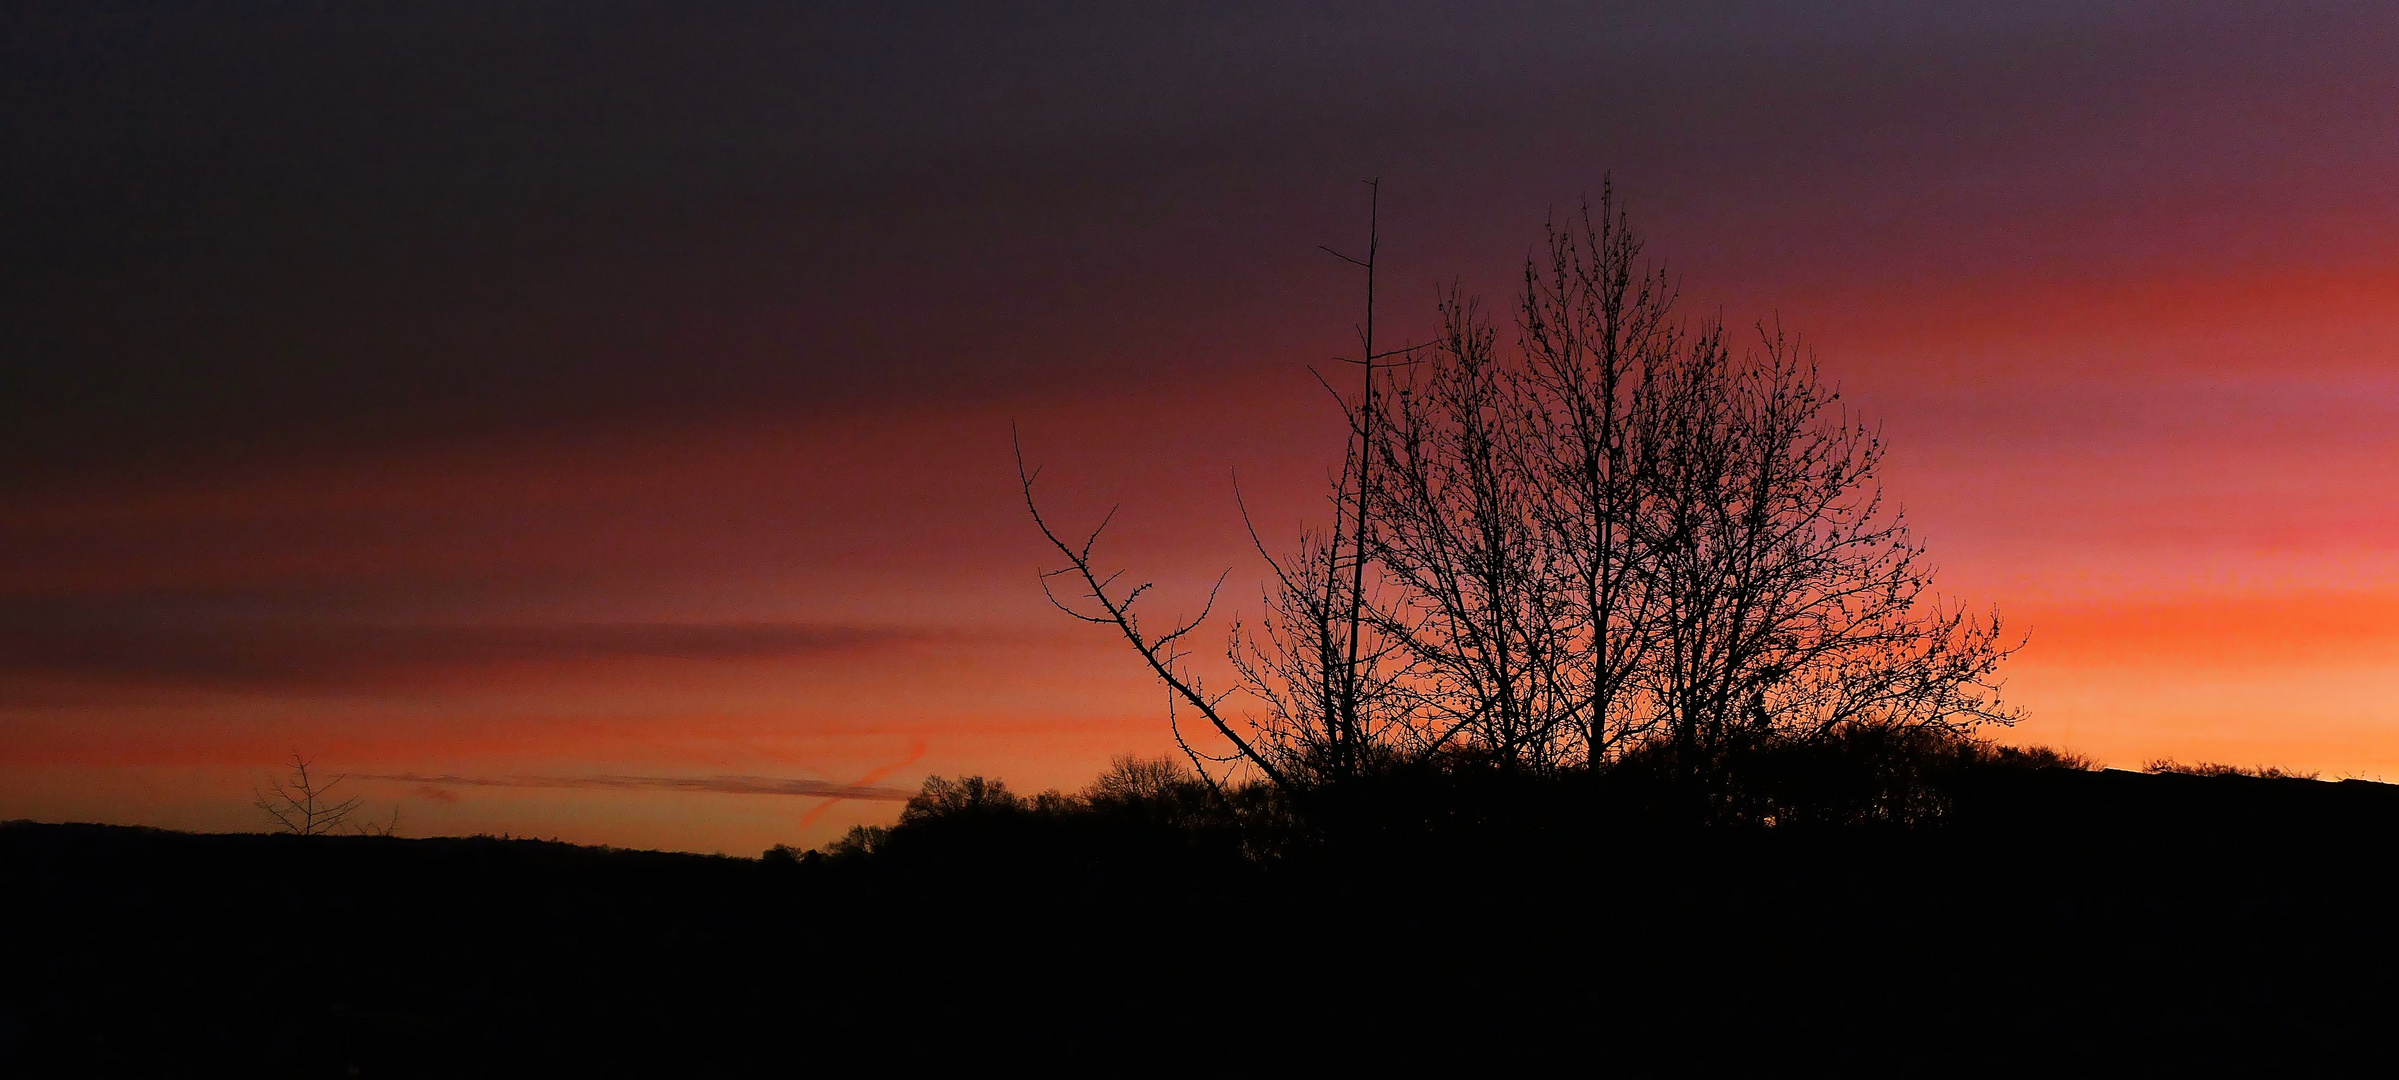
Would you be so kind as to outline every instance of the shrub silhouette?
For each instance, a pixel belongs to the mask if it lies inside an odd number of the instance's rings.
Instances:
[[[953,780],[933,775],[927,778],[918,794],[909,799],[900,814],[902,824],[1019,815],[1032,809],[1031,803],[1007,789],[1003,781],[986,779],[980,776],[966,776]]]
[[[885,826],[860,824],[853,825],[847,833],[824,848],[823,853],[830,857],[851,858],[868,856],[884,849],[888,843],[893,831],[893,826]]]
[[[2317,771],[2286,770],[2277,766],[2242,766],[2204,762],[2185,764],[2169,758],[2158,758],[2145,763],[2142,771],[2152,774],[2190,775],[2207,777],[2237,776],[2267,779],[2294,779],[2315,780],[2321,776]]]

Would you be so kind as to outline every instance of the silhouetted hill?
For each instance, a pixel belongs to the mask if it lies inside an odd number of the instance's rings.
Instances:
[[[953,815],[864,856],[763,861],[588,848],[526,840],[210,836],[88,825],[0,825],[0,1069],[28,1075],[449,1075],[547,1073],[802,1075],[837,1069],[1009,1063],[1116,1073],[1248,1073],[1389,1066],[1565,1067],[1646,1075],[1741,1070],[2187,1072],[2195,1068],[2293,1068],[2380,1052],[2399,993],[2399,936],[2392,910],[2399,787],[2361,782],[2016,769],[1980,772],[1954,785],[1955,808],[1939,827],[1625,828],[1601,845],[1577,828],[1326,848],[1265,862],[1130,819],[1062,824],[1030,814]]]

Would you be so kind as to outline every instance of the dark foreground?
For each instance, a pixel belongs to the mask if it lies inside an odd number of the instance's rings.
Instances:
[[[2145,1074],[2377,1061],[2399,1020],[2399,906],[2393,903],[2399,786],[2044,770],[1993,780],[1963,799],[1953,824],[1925,830],[1654,830],[1597,860],[1550,840],[1324,855],[1268,870],[1164,844],[1018,835],[826,864],[694,857],[499,839],[305,839],[15,823],[0,828],[0,1075],[820,1074],[836,1070],[1015,1064],[1121,1073],[1249,1074],[1394,1066],[1658,1074],[1746,1071],[1965,1071],[1996,1067]]]

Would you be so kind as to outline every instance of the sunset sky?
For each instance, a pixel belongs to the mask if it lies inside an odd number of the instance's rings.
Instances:
[[[1033,575],[1048,562],[1014,487],[1012,423],[1070,524],[1122,503],[1108,551],[1187,609],[1228,566],[1235,605],[1254,608],[1260,566],[1240,526],[1233,481],[1273,537],[1311,516],[1342,431],[1307,368],[1345,350],[1360,282],[1317,246],[1355,247],[1366,224],[1362,176],[1382,177],[1385,336],[1423,335],[1452,280],[1502,310],[1541,227],[1612,177],[1695,318],[1780,316],[1890,438],[1886,487],[1932,550],[1941,588],[2030,632],[2007,687],[2029,718],[2005,740],[2061,744],[2124,767],[2165,755],[2399,779],[2399,14],[2387,5],[1836,4],[1206,5],[571,4],[9,5],[0,33],[0,817],[257,830],[250,791],[298,749],[413,835],[477,831],[745,854],[892,818],[896,802],[818,797],[825,786],[911,789],[927,772],[994,774],[1020,789],[1078,786],[1115,754],[1165,751],[1164,695],[1120,642],[1049,610]]]

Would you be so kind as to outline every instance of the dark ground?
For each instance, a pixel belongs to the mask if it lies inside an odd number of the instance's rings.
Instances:
[[[0,1072],[27,1075],[775,1075],[1008,1063],[1109,1073],[1244,1074],[1398,1066],[1620,1073],[2294,1070],[2383,1056],[2399,1023],[2399,913],[2393,903],[2399,786],[2044,770],[1991,777],[1962,792],[1953,823],[1934,829],[1638,830],[1596,860],[1589,845],[1527,839],[1308,857],[1268,871],[1169,843],[1010,831],[837,863],[799,864],[585,848],[526,840],[206,836],[117,827],[10,823],[0,833]]]

